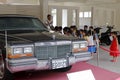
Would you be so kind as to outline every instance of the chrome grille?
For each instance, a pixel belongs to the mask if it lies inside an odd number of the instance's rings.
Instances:
[[[52,42],[52,43],[51,45],[48,41],[47,43],[42,43],[42,46],[41,43],[36,43],[35,48],[35,54],[38,59],[48,59],[49,57],[54,58],[56,58],[65,57],[67,52],[68,54],[71,50],[71,43],[67,44],[69,43],[61,44],[57,44],[56,42]]]
[[[70,51],[70,47],[71,49],[70,45],[60,45],[58,46],[57,47],[57,56],[64,57],[65,55],[65,53],[69,53]]]

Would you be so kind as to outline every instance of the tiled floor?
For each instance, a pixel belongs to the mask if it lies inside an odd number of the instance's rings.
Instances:
[[[94,54],[94,58],[92,60],[88,61],[88,63],[92,64],[92,65],[99,66],[99,67],[112,71],[112,72],[115,72],[120,74],[120,56],[117,58],[117,62],[110,62],[111,59],[113,58],[109,55],[109,52],[107,52],[101,49],[99,49],[99,63],[98,62],[97,60],[98,60],[97,56],[98,57],[97,54]],[[106,48],[109,49],[109,46],[102,46]],[[119,47],[120,48],[120,46]],[[99,65],[98,65],[99,64]]]

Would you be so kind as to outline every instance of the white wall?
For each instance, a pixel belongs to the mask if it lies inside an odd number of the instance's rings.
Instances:
[[[115,26],[116,30],[119,30],[120,32],[120,8],[117,8],[115,11],[115,19],[114,23],[115,21]]]
[[[93,25],[98,26],[111,25],[115,25],[114,20],[115,22],[115,14],[114,16],[115,10],[114,9],[106,8],[97,7],[93,7]]]
[[[40,17],[40,9],[38,5],[31,5],[33,6],[29,5],[0,5],[0,14],[24,14],[36,16],[36,17]]]
[[[79,16],[79,11],[84,11],[89,10],[93,11],[93,16],[91,21],[91,25],[92,24],[96,26],[101,26],[106,25],[107,22],[110,25],[115,25],[117,30],[120,30],[120,14],[119,16],[120,12],[120,8],[107,8],[103,7],[91,6],[76,6],[78,7],[72,6],[57,6],[49,5],[49,14],[51,9],[51,8],[55,8],[59,9],[57,11],[57,25],[62,25],[62,9],[68,9],[68,26],[72,25],[72,17],[73,17],[71,13],[72,11],[72,10],[76,9],[77,11],[77,26],[79,26],[79,21],[78,14]],[[0,5],[0,14],[24,14],[33,15],[40,18],[40,6],[38,5]],[[47,15],[43,16],[46,17],[46,16]]]

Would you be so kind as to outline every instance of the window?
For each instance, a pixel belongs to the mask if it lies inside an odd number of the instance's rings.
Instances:
[[[79,25],[82,29],[84,25],[86,25],[90,26],[91,24],[91,11],[87,11],[83,12],[79,12]]]
[[[62,26],[63,28],[67,26],[67,9],[63,9],[62,12]]]
[[[80,18],[91,18],[91,11],[87,11],[89,12],[80,12],[79,15]]]
[[[84,12],[84,18],[85,18],[89,17],[89,13],[88,12]]]
[[[83,12],[80,12],[79,15],[80,18],[83,18]]]
[[[91,11],[87,14],[89,14],[89,17],[91,17]]]
[[[57,9],[53,9],[52,8],[51,13],[53,17],[53,26],[57,26]]]

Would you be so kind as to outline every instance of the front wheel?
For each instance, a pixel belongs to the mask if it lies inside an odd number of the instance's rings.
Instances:
[[[0,54],[0,80],[14,80],[13,77],[12,73],[6,68],[4,59],[3,58],[2,54]]]

